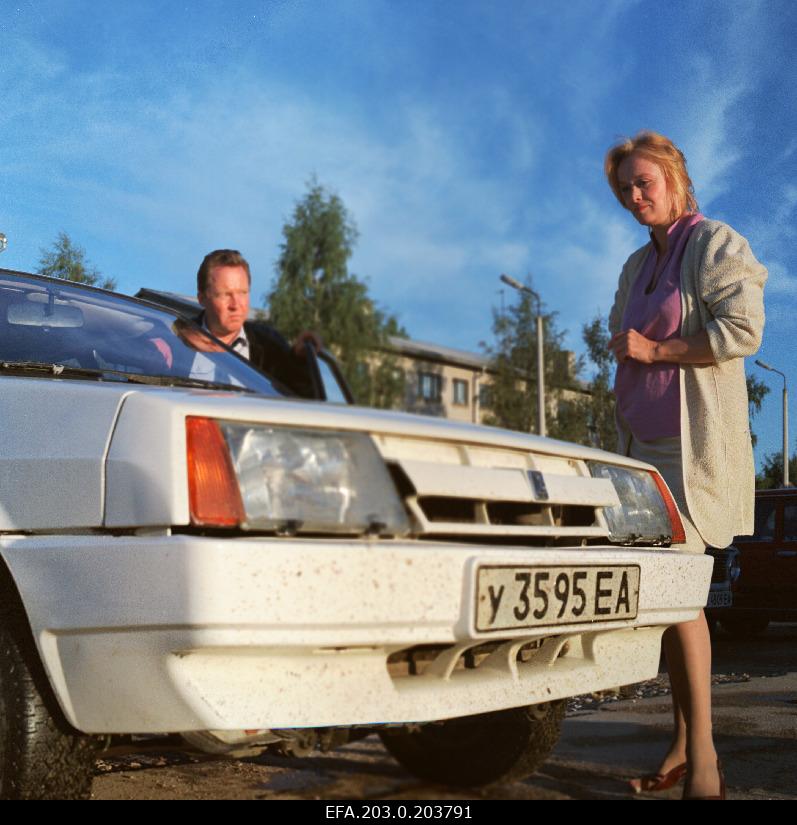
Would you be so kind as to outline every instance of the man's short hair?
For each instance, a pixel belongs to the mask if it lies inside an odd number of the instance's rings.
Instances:
[[[205,256],[197,272],[197,290],[199,294],[205,293],[207,289],[210,272],[215,268],[224,266],[233,267],[242,267],[246,272],[249,284],[251,285],[251,277],[249,264],[239,251],[228,249],[219,249],[211,252]]]

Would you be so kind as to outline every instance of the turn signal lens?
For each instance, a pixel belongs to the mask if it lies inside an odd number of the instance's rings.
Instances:
[[[231,460],[227,443],[216,421],[206,418],[188,416],[186,420],[187,453],[190,513],[192,525],[227,527],[238,525],[246,519],[236,475]]]
[[[670,521],[672,529],[672,534],[671,543],[676,544],[681,544],[686,543],[686,536],[684,527],[678,509],[666,484],[658,472],[651,471],[650,473],[664,501]]]

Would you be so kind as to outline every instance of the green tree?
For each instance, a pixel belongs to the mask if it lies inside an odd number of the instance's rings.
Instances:
[[[483,346],[491,361],[490,412],[485,417],[485,423],[510,429],[528,432],[537,432],[537,360],[536,309],[532,296],[525,292],[518,292],[516,300],[503,311],[493,309],[493,324],[494,344]],[[562,346],[564,333],[559,331],[556,324],[556,313],[544,313],[544,336],[546,411],[554,407],[558,410],[557,415],[546,419],[548,434],[554,437],[576,440],[583,438],[584,430],[578,411],[578,403],[562,401],[562,390],[573,385],[580,366]],[[530,279],[525,284],[530,287]]]
[[[756,487],[759,489],[769,489],[778,488],[783,485],[783,461],[782,452],[768,454],[765,458],[761,473],[756,476]],[[792,486],[797,479],[797,451],[789,458],[789,479]]]
[[[589,399],[585,401],[583,407],[588,435],[588,444],[610,451],[616,450],[617,434],[615,420],[615,399],[613,391],[613,381],[615,362],[609,347],[610,338],[606,318],[599,314],[582,327],[582,337],[587,349],[589,359],[595,367],[595,373],[589,384]]]
[[[60,233],[50,249],[40,249],[39,274],[51,277],[59,278],[111,290],[116,288],[116,279],[103,277],[99,271],[87,261],[84,249],[74,244],[65,232]]]
[[[405,335],[394,317],[381,310],[368,295],[368,286],[347,269],[358,235],[356,228],[341,199],[313,180],[309,184],[307,193],[295,206],[291,220],[284,225],[275,281],[267,297],[271,320],[282,333],[292,339],[304,328],[316,331],[336,356],[358,402],[372,406],[391,407],[403,392],[403,379],[396,367],[396,359],[386,352],[389,335]]]

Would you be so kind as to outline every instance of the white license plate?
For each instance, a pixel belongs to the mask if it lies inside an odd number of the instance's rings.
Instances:
[[[709,591],[706,608],[732,607],[732,593],[727,590],[722,590],[718,591]]]
[[[477,571],[477,598],[476,627],[478,631],[486,631],[553,626],[596,621],[615,621],[633,619],[637,615],[641,572],[639,566],[482,566]]]

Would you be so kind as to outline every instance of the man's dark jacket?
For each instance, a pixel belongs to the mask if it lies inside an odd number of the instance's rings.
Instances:
[[[291,345],[273,326],[264,321],[248,321],[243,325],[249,344],[249,361],[255,368],[284,385],[301,397],[315,397],[307,361],[295,354]]]
[[[264,320],[245,321],[244,328],[249,345],[249,361],[255,368],[300,397],[311,398],[316,397],[307,361],[295,354],[291,345],[276,329]],[[202,326],[204,319],[204,311],[193,319],[198,325]]]

